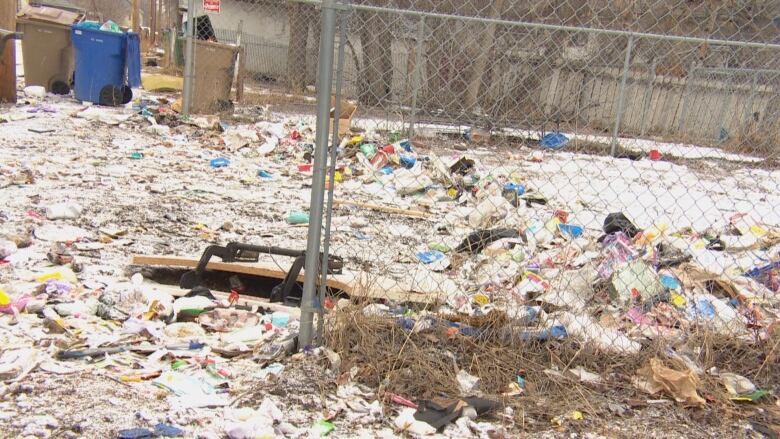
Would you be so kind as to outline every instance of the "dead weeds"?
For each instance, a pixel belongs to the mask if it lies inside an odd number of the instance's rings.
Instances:
[[[391,392],[413,400],[445,395],[456,396],[461,394],[457,375],[460,369],[480,378],[479,390],[485,395],[515,409],[514,428],[525,431],[537,431],[550,428],[550,418],[579,411],[585,414],[585,423],[566,421],[569,429],[596,428],[616,417],[629,416],[650,406],[655,411],[665,411],[680,424],[710,428],[731,427],[739,420],[760,418],[766,424],[777,423],[779,418],[774,415],[774,397],[770,396],[757,404],[733,402],[717,377],[707,371],[733,372],[748,377],[760,388],[772,390],[780,374],[779,337],[755,343],[702,331],[674,345],[664,341],[648,342],[638,354],[628,355],[601,352],[570,338],[559,340],[506,342],[507,318],[501,312],[489,317],[461,319],[431,314],[432,327],[418,331],[411,331],[414,320],[365,314],[362,306],[352,306],[331,314],[326,344],[341,355],[343,371],[352,371],[358,381],[379,390],[379,394]],[[672,401],[656,404],[652,400],[671,399],[670,395],[649,395],[636,388],[632,382],[637,370],[647,364],[651,358],[659,358],[669,367],[683,371],[689,369],[684,357],[671,352],[684,353],[702,368],[698,390],[707,401],[703,408],[686,407]],[[601,376],[600,382],[585,382],[569,371],[579,367]],[[506,396],[510,383],[517,382],[519,376],[527,383],[521,396]],[[452,325],[456,319],[464,324],[461,328]]]

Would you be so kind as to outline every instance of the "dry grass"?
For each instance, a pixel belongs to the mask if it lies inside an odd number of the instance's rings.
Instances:
[[[332,314],[325,342],[341,355],[343,370],[357,370],[356,379],[383,392],[391,392],[415,400],[441,395],[456,396],[460,394],[457,373],[460,368],[480,378],[480,392],[515,408],[514,426],[525,431],[549,428],[552,417],[580,410],[592,423],[613,418],[615,404],[625,407],[644,406],[647,399],[672,398],[668,395],[648,395],[638,390],[631,382],[637,371],[655,356],[676,370],[686,370],[687,366],[678,358],[668,356],[669,344],[661,341],[647,344],[638,355],[619,355],[597,351],[570,338],[563,340],[506,343],[505,330],[511,325],[503,314],[496,312],[477,320],[469,319],[465,322],[480,329],[480,336],[452,334],[444,323],[416,333],[404,328],[398,318],[364,315],[362,306],[353,306]],[[699,392],[708,402],[704,408],[692,408],[673,403],[657,406],[684,424],[718,427],[730,425],[737,419],[757,416],[755,410],[762,406],[774,406],[769,398],[759,405],[732,402],[716,376],[705,373],[713,367],[746,376],[760,388],[771,389],[780,377],[779,337],[753,344],[703,331],[674,346],[675,352],[686,352],[706,372],[700,376]],[[579,366],[600,375],[603,381],[599,384],[585,383],[566,371]],[[519,373],[525,377],[528,386],[522,396],[502,396],[509,384],[515,381]],[[764,422],[776,421],[773,415],[765,419],[773,411],[763,411]]]

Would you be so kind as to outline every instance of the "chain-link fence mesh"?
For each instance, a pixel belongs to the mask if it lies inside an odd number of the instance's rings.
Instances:
[[[566,407],[594,403],[593,414],[611,412],[591,397],[643,391],[661,393],[692,405],[758,396],[751,391],[724,392],[712,367],[746,376],[761,389],[777,379],[778,361],[772,323],[777,315],[779,236],[777,141],[780,124],[778,10],[772,2],[590,1],[537,2],[503,1],[415,1],[338,3],[335,34],[321,35],[322,10],[317,1],[224,1],[220,13],[203,14],[197,1],[192,112],[214,112],[229,108],[233,88],[244,89],[243,103],[281,104],[308,102],[311,116],[318,77],[331,68],[334,76],[330,118],[335,132],[328,168],[307,150],[296,169],[314,169],[313,199],[324,179],[328,198],[325,219],[312,216],[310,227],[318,229],[322,221],[328,253],[344,258],[344,272],[327,276],[336,284],[314,308],[338,309],[324,337],[360,379],[408,397],[469,392],[475,376],[487,395],[529,394],[555,401],[573,386],[592,386],[582,398],[561,403]],[[335,42],[334,64],[318,65],[322,40]],[[371,304],[356,308],[340,300],[345,295],[370,298]],[[674,371],[684,371],[685,390],[669,383]],[[301,128],[298,107],[289,129]],[[236,78],[235,65],[243,65],[243,78]]]
[[[207,2],[195,1],[193,14],[194,36],[192,111],[196,113],[213,113],[229,108],[232,101],[260,104],[280,102],[279,95],[269,95],[268,91],[286,93],[311,94],[316,71],[320,28],[319,10],[312,4],[290,1],[251,0],[247,1],[219,1],[219,12],[215,11],[216,6],[209,7]],[[175,64],[183,71],[186,63],[186,30],[190,20],[188,16],[174,44]],[[243,91],[247,91],[246,102]]]
[[[529,392],[525,382],[535,382],[534,397],[570,395],[572,388],[593,379],[616,391],[662,392],[692,406],[709,402],[758,395],[743,389],[727,394],[717,382],[726,380],[711,367],[744,375],[765,388],[779,369],[771,330],[776,308],[779,215],[776,180],[778,79],[775,73],[780,46],[773,44],[773,9],[678,3],[563,2],[559,7],[551,3],[475,2],[391,5],[379,2],[339,6],[334,91],[347,99],[330,115],[341,114],[326,188],[333,189],[333,216],[324,220],[329,253],[344,257],[346,274],[332,277],[353,280],[353,296],[383,300],[363,307],[343,306],[325,336],[365,381],[409,397],[470,392],[477,378],[484,393],[495,395]],[[687,390],[663,383],[670,372],[662,364],[691,375]],[[562,404],[568,407],[594,400],[590,396]],[[337,296],[322,305],[339,307]],[[595,413],[610,413],[604,404]]]

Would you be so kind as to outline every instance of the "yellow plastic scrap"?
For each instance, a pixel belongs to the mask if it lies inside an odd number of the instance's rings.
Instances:
[[[636,244],[639,246],[648,246],[659,237],[665,235],[668,229],[668,225],[664,223],[660,224],[654,225],[643,231],[641,233],[637,238]]]
[[[524,180],[522,174],[521,174],[517,172],[512,172],[509,177],[512,182],[515,183],[522,183]]]
[[[755,235],[758,237],[762,237],[768,233],[769,232],[765,229],[757,225],[752,225],[749,230]]]
[[[334,180],[337,184],[342,182],[343,181],[343,177],[341,172],[339,171],[335,171],[334,174]],[[330,175],[327,175],[326,178],[326,182],[329,182],[330,178]]]
[[[0,289],[0,306],[4,306],[10,304],[10,301],[11,303],[10,297],[4,290]]]
[[[60,267],[55,270],[46,272],[47,273],[42,274],[36,278],[36,282],[43,283],[50,279],[61,280],[67,281],[74,284],[78,282],[77,278],[74,272],[70,269],[66,267]]]
[[[685,298],[681,295],[671,290],[670,295],[671,303],[675,306],[679,308],[684,308],[687,302]]]
[[[553,217],[545,224],[545,228],[550,232],[554,234],[559,232],[558,231],[558,227],[561,223],[560,219],[557,217]]]
[[[475,302],[480,305],[486,305],[490,303],[490,299],[487,295],[480,293],[478,293],[473,296],[474,303]]]
[[[348,146],[352,146],[357,145],[363,142],[364,138],[362,135],[358,135],[350,138],[350,139],[347,143]]]
[[[157,315],[157,311],[156,311],[159,304],[159,300],[153,300],[149,306],[147,311],[142,314],[142,320],[153,320]]]

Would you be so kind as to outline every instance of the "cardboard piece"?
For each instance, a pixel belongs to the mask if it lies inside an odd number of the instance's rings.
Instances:
[[[456,287],[450,279],[443,275],[425,270],[423,277],[411,272],[406,280],[400,282],[395,279],[372,275],[364,272],[352,272],[345,269],[342,274],[327,276],[327,287],[340,290],[353,297],[361,297],[377,299],[384,299],[426,304],[431,303],[441,303]],[[284,279],[288,272],[277,263],[272,260],[263,260],[253,263],[229,263],[213,260],[206,265],[208,270],[220,271],[279,279]],[[171,256],[159,256],[133,255],[130,263],[136,265],[164,266],[186,268],[196,268],[200,258],[191,258]],[[304,281],[304,274],[303,269],[298,278],[299,283]]]
[[[340,114],[338,124],[338,134],[340,137],[346,135],[350,130],[352,118],[357,110],[357,106],[343,99],[340,102]],[[333,127],[335,115],[334,116],[335,108],[335,98],[331,98],[330,117],[329,126]]]
[[[638,378],[636,381],[637,387],[648,393],[653,394],[664,391],[673,397],[676,401],[692,405],[700,406],[705,404],[705,400],[698,395],[696,388],[698,383],[698,379],[692,370],[688,370],[685,372],[678,371],[664,366],[660,360],[656,358],[652,358],[647,365],[637,371]]]

